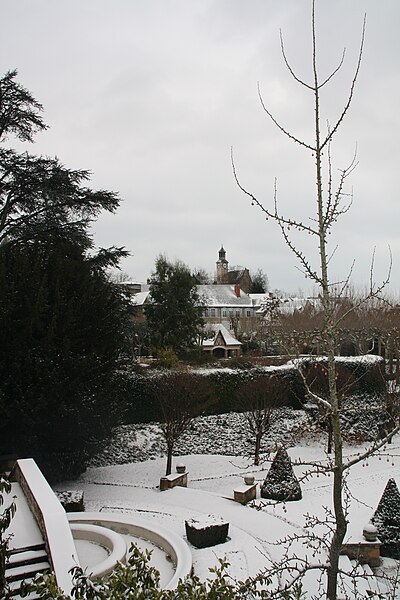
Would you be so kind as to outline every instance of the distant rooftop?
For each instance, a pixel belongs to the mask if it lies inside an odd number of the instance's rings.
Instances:
[[[207,306],[224,307],[252,307],[252,302],[250,296],[240,289],[240,297],[237,297],[235,290],[235,285],[227,284],[205,284],[203,285],[198,285],[197,288],[199,295],[205,299]]]

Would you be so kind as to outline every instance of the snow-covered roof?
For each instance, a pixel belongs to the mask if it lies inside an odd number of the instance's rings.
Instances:
[[[242,344],[221,324],[210,324],[207,326],[207,330],[210,331],[210,336],[208,339],[204,340],[202,345],[206,347],[215,347],[219,333],[221,334],[225,342],[225,346],[239,346]]]
[[[306,305],[311,305],[317,308],[320,303],[319,298],[307,297],[308,298],[300,297],[293,297],[277,298],[274,293],[270,292],[265,293],[253,293],[249,294],[253,304],[258,310],[257,312],[261,312],[267,308],[269,302],[273,300],[277,302],[277,309],[282,313],[291,314],[295,311],[302,311]]]
[[[266,293],[250,293],[249,296],[251,299],[254,306],[259,306],[263,304],[268,301],[271,297],[269,292],[264,292]]]
[[[132,296],[132,303],[136,306],[143,306],[151,293],[148,291],[143,291],[145,292],[140,292]]]
[[[307,297],[308,298],[300,297],[290,297],[279,299],[279,309],[281,313],[292,314],[295,310],[299,311],[303,310],[306,305],[312,305],[313,307],[317,307],[321,304],[319,298]]]
[[[242,290],[240,290],[240,297],[236,297],[235,285],[229,284],[220,284],[216,285],[210,284],[205,285],[198,285],[197,290],[200,296],[208,307],[252,307],[251,297]]]

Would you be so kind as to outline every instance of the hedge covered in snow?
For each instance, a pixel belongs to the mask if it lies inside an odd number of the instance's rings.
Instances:
[[[305,387],[301,376],[296,366],[292,364],[274,367],[256,367],[248,369],[238,369],[220,368],[189,370],[182,373],[201,391],[202,383],[205,379],[212,389],[212,396],[206,405],[200,401],[197,405],[192,407],[195,414],[219,414],[234,411],[243,411],[245,407],[238,396],[238,392],[242,386],[254,377],[261,377],[267,380],[273,376],[281,385],[281,406],[289,406],[299,409],[305,400]],[[143,373],[137,372],[130,373],[127,382],[127,393],[124,422],[129,423],[150,422],[160,420],[161,416],[159,406],[154,393],[154,381],[159,380],[162,386],[162,379],[169,376],[170,370],[151,370]]]
[[[299,371],[302,370],[310,387],[317,393],[327,393],[326,357],[306,357],[277,366],[256,366],[248,368],[201,368],[184,371],[185,375],[193,381],[193,385],[201,389],[204,377],[212,388],[212,396],[206,405],[200,403],[192,408],[195,414],[216,414],[247,410],[240,400],[240,388],[250,380],[257,377],[268,378],[274,377],[281,387],[280,400],[283,406],[288,406],[298,409],[306,402],[307,394],[303,379]],[[338,387],[345,397],[357,393],[378,394],[385,390],[384,363],[382,358],[374,356],[362,356],[358,357],[337,357],[336,364]],[[166,378],[171,371],[159,369],[151,369],[142,371],[128,373],[125,412],[123,423],[134,423],[159,421],[161,417],[158,403],[154,395],[154,380]]]

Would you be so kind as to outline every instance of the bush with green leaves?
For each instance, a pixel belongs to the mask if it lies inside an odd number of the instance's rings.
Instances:
[[[7,534],[7,530],[16,511],[16,506],[13,500],[0,514],[0,597],[4,598],[7,591],[7,584],[5,578],[5,570],[8,554],[7,554],[10,536]],[[11,490],[11,483],[6,479],[0,475],[0,508],[4,503],[4,494],[10,494]]]
[[[73,578],[74,584],[71,596],[65,595],[57,586],[54,575],[41,575],[35,578],[34,583],[24,587],[21,596],[35,591],[36,596],[44,600],[68,600],[72,598],[76,600],[119,600],[123,598],[130,600],[247,600],[259,598],[279,598],[283,600],[299,600],[304,597],[300,586],[290,592],[285,591],[277,596],[275,592],[269,592],[268,587],[270,583],[269,579],[263,575],[240,582],[228,574],[229,563],[220,559],[220,565],[215,568],[210,568],[210,577],[204,582],[194,575],[179,581],[176,590],[164,590],[159,587],[160,575],[157,569],[149,564],[151,553],[147,550],[143,553],[132,543],[127,564],[118,563],[111,575],[106,579],[92,581],[80,567],[73,568]]]

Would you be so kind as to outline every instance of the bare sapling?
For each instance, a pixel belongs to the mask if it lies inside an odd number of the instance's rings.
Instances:
[[[315,0],[312,0],[311,20],[312,50],[312,79],[309,83],[296,75],[287,58],[283,38],[281,33],[281,47],[283,59],[290,74],[298,84],[310,92],[313,98],[314,120],[313,141],[302,140],[282,126],[266,104],[259,87],[259,96],[262,107],[267,115],[283,134],[310,153],[314,164],[315,190],[315,205],[310,217],[303,220],[289,217],[282,214],[278,205],[277,184],[275,180],[272,208],[266,205],[240,183],[232,154],[232,166],[235,179],[240,189],[250,198],[251,204],[261,210],[265,217],[275,222],[280,229],[285,243],[294,254],[304,275],[318,288],[322,306],[322,322],[321,331],[326,355],[327,393],[322,395],[308,389],[309,398],[320,407],[329,420],[332,438],[333,454],[327,465],[333,479],[332,494],[332,508],[327,517],[328,536],[323,538],[323,545],[326,551],[326,561],[321,561],[317,568],[326,572],[326,597],[330,600],[337,600],[340,579],[339,558],[347,529],[345,486],[345,472],[362,457],[346,462],[343,453],[343,441],[340,417],[341,413],[340,390],[338,390],[335,351],[337,343],[337,332],[346,314],[337,310],[338,298],[344,296],[349,285],[353,267],[342,281],[331,280],[329,266],[333,254],[328,242],[329,236],[342,215],[350,209],[353,195],[346,193],[346,183],[357,164],[355,155],[346,168],[340,169],[338,177],[334,177],[331,156],[331,144],[349,111],[360,70],[363,53],[366,20],[364,16],[358,59],[344,106],[337,119],[325,129],[321,123],[321,90],[330,83],[343,64],[345,53],[344,51],[338,64],[325,78],[320,78],[317,59]],[[309,236],[315,240],[318,256],[318,265],[314,264],[312,258],[305,253],[294,239],[291,231]],[[380,297],[389,279],[390,272],[381,284],[374,283],[372,262],[369,289],[359,304],[369,299]],[[312,566],[306,562],[302,566],[297,556],[297,570],[291,581],[298,582],[298,577]],[[375,451],[388,441],[388,437],[375,444],[368,452]],[[353,305],[349,310],[355,310]]]
[[[283,384],[279,382],[277,378],[273,376],[267,377],[259,375],[250,380],[239,389],[237,394],[241,405],[245,410],[244,416],[250,433],[254,436],[254,445],[253,462],[256,467],[260,464],[261,445],[264,435],[269,431],[273,417],[273,410],[282,405]]]

